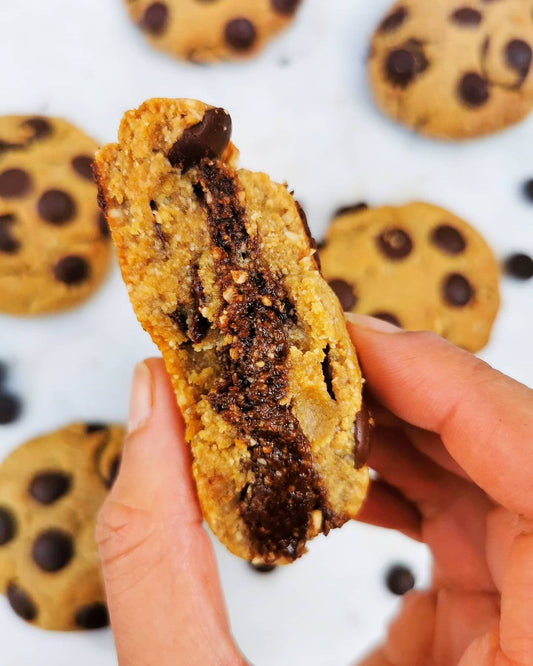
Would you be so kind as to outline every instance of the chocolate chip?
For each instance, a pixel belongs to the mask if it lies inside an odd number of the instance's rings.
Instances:
[[[29,190],[32,184],[31,178],[27,172],[18,168],[13,168],[3,171],[0,175],[0,196],[6,198],[15,198],[24,196]]]
[[[277,568],[276,565],[268,564],[264,563],[260,563],[248,562],[249,566],[255,571],[261,573],[269,573],[273,571]]]
[[[35,619],[37,615],[37,608],[29,595],[14,583],[10,582],[7,587],[6,594],[11,607],[17,615],[27,621],[31,621]]]
[[[520,76],[521,80],[525,79],[528,75],[532,59],[532,50],[528,43],[518,39],[514,39],[507,44],[505,51],[506,57],[506,61],[509,67],[515,70]]]
[[[4,362],[0,361],[0,385],[4,383],[6,379],[8,374],[8,370],[7,366]]]
[[[71,196],[67,193],[58,189],[51,189],[43,193],[40,198],[37,205],[38,213],[42,219],[52,224],[59,225],[67,223],[74,217],[76,210],[76,206]]]
[[[165,30],[168,20],[169,10],[165,3],[161,2],[155,2],[150,5],[146,9],[140,24],[141,28],[151,35],[160,36]]]
[[[5,392],[0,392],[0,425],[6,425],[15,421],[19,416],[21,412],[21,401],[15,396]]]
[[[352,286],[342,279],[333,279],[328,282],[331,289],[333,290],[340,302],[341,306],[345,312],[352,310],[355,306],[358,299]]]
[[[186,335],[188,332],[187,317],[186,312],[184,308],[179,305],[174,312],[168,314],[168,316],[178,327],[182,333]]]
[[[120,467],[121,460],[121,456],[117,454],[113,459],[110,465],[108,475],[106,481],[106,486],[111,489],[118,475]]]
[[[40,503],[46,505],[53,503],[63,496],[69,491],[71,483],[70,479],[64,472],[58,471],[56,472],[43,472],[36,475],[32,480],[29,487],[29,492],[34,499]]]
[[[482,106],[489,98],[489,85],[486,79],[485,79],[478,74],[471,71],[463,76],[459,83],[458,89],[458,93],[461,99],[467,106],[474,107]]]
[[[451,17],[454,22],[460,25],[465,26],[476,26],[480,24],[482,20],[482,14],[478,11],[469,7],[464,7],[458,9],[454,11]]]
[[[52,126],[48,120],[42,117],[33,117],[27,119],[23,121],[22,125],[30,127],[34,133],[33,140],[40,140],[45,138],[51,135],[53,131]]]
[[[16,525],[15,520],[12,514],[8,509],[0,507],[0,546],[4,545],[11,541],[15,535],[16,531]]]
[[[363,211],[368,209],[368,205],[364,202],[358,202],[353,204],[340,207],[334,212],[333,218],[349,213],[355,213]]]
[[[387,76],[391,84],[400,87],[405,87],[415,78],[416,72],[416,62],[413,54],[405,49],[395,49],[389,53],[385,64]]]
[[[505,262],[505,270],[508,275],[520,280],[527,280],[533,277],[533,259],[528,255],[521,253],[517,253],[508,257]]]
[[[354,457],[354,464],[357,469],[363,467],[366,463],[370,453],[373,428],[373,420],[369,411],[364,402],[362,403],[361,409],[357,414],[354,423],[354,438],[355,442]]]
[[[110,238],[110,230],[105,215],[101,212],[98,213],[97,222],[98,228],[100,233],[103,238]]]
[[[454,255],[462,253],[466,247],[466,242],[464,237],[454,226],[443,224],[434,229],[431,235],[431,242],[444,252]]]
[[[300,3],[300,0],[271,0],[271,5],[274,11],[286,15],[290,15],[294,13]]]
[[[336,401],[336,397],[333,388],[332,381],[333,375],[329,356],[330,348],[329,343],[324,350],[324,359],[322,362],[322,369],[324,380],[328,393],[332,399]]]
[[[409,235],[403,230],[399,228],[390,228],[383,231],[376,239],[377,244],[382,253],[388,258],[392,260],[400,260],[406,258],[411,252],[413,248],[413,243]]]
[[[528,198],[532,203],[533,201],[533,179],[530,179],[524,183],[523,188],[523,192],[527,199]]]
[[[205,158],[215,158],[220,156],[228,144],[231,136],[232,124],[230,115],[221,107],[207,110],[202,121],[186,129],[179,140],[173,145],[168,154],[168,158],[172,166],[178,167],[185,171]]]
[[[12,234],[12,226],[15,222],[15,216],[11,214],[4,215],[0,215],[0,252],[8,254],[16,253],[20,247],[20,243]]]
[[[445,300],[449,305],[457,307],[462,307],[468,304],[472,299],[474,295],[474,291],[468,280],[462,275],[457,273],[447,276],[443,284],[443,295]]]
[[[385,18],[381,23],[378,29],[380,33],[386,33],[391,32],[395,30],[403,24],[408,15],[408,11],[405,7],[400,7],[394,11],[387,16]]]
[[[78,175],[87,180],[93,182],[93,170],[92,172],[93,157],[88,155],[78,155],[72,159],[71,164],[74,170]]]
[[[75,619],[75,624],[82,629],[98,629],[108,626],[109,622],[109,617],[107,608],[105,604],[101,602],[95,602],[95,603],[83,606],[76,612]]]
[[[107,424],[106,424],[99,422],[92,422],[86,424],[85,429],[86,433],[89,434],[102,431],[107,429]]]
[[[70,561],[73,555],[73,545],[71,537],[66,533],[61,530],[52,528],[40,534],[33,543],[32,552],[32,556],[38,567],[47,572],[55,572],[65,567]]]
[[[251,21],[245,18],[236,18],[227,22],[224,31],[225,41],[230,47],[237,51],[244,51],[250,49],[254,44],[257,37],[257,33],[256,29]]]
[[[415,583],[415,579],[413,574],[410,569],[402,565],[395,565],[389,569],[386,575],[386,583],[387,587],[393,594],[400,595],[404,595],[414,587]]]
[[[393,325],[401,328],[401,323],[399,319],[391,313],[383,311],[378,311],[370,314],[370,316],[380,319]]]
[[[59,281],[67,285],[78,285],[88,279],[90,275],[90,266],[84,258],[74,255],[70,255],[60,259],[54,267],[53,270],[54,277]]]

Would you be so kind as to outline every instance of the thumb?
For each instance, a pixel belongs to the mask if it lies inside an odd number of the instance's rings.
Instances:
[[[162,360],[152,359],[139,364],[135,369],[130,404],[129,433],[126,438],[119,476],[100,513],[96,532],[101,558],[111,620],[120,666],[164,666],[179,663],[191,665],[210,664],[239,665],[244,663],[232,639],[217,573],[213,549],[205,531],[192,477],[189,450],[184,439],[184,425]]]

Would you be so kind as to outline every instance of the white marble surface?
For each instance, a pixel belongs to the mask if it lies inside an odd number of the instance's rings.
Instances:
[[[515,249],[533,253],[533,207],[520,196],[521,181],[532,175],[533,118],[495,137],[461,145],[446,145],[422,139],[383,119],[373,107],[366,87],[364,61],[369,35],[390,0],[306,0],[296,23],[258,58],[246,64],[205,67],[181,64],[149,49],[125,15],[120,0],[93,0],[87,3],[64,0],[0,0],[2,82],[0,112],[40,113],[65,116],[104,142],[114,139],[121,113],[151,96],[195,97],[228,108],[234,120],[234,141],[241,149],[241,164],[288,182],[306,208],[313,232],[319,237],[336,206],[362,199],[375,204],[398,203],[417,198],[445,205],[472,222],[487,238],[500,258]],[[246,655],[257,666],[345,666],[380,638],[398,603],[382,585],[384,570],[397,559],[413,567],[421,585],[428,580],[429,559],[425,548],[392,533],[352,524],[312,543],[308,554],[289,568],[260,577],[215,544],[233,630]],[[131,369],[136,361],[157,351],[135,321],[116,267],[102,290],[81,308],[65,314],[29,321],[0,317],[0,356],[11,364],[11,386],[23,397],[25,408],[21,421],[0,430],[1,457],[27,438],[76,419],[125,419]],[[110,666],[117,663],[109,630],[88,634],[47,633],[28,626],[13,615],[4,599],[0,597],[0,664],[7,666],[45,665]],[[503,280],[503,304],[491,344],[481,355],[501,370],[526,383],[533,384],[531,333],[533,326],[532,285]]]

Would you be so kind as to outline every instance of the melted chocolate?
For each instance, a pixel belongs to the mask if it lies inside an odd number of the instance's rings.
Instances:
[[[281,282],[261,260],[258,240],[249,236],[245,226],[246,216],[238,198],[238,187],[230,170],[207,159],[201,162],[195,190],[206,210],[217,274],[224,303],[214,322],[223,334],[232,336],[232,343],[221,352],[221,376],[207,396],[214,410],[235,427],[248,445],[250,453],[249,470],[253,480],[242,490],[239,509],[258,554],[266,561],[281,557],[294,559],[303,553],[312,511],[318,509],[324,513],[324,533],[334,526],[334,516],[327,510],[325,493],[313,468],[309,444],[289,406],[281,404],[287,392],[288,329],[295,324],[294,309]]]

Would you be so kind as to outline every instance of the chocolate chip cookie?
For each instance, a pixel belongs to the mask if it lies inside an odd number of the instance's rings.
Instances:
[[[193,457],[193,470],[203,514],[215,534],[232,552],[248,560],[267,564],[291,562],[304,552],[307,539],[341,525],[356,515],[366,491],[369,475],[364,465],[369,443],[369,418],[361,403],[362,378],[337,299],[320,274],[304,212],[284,186],[274,183],[265,174],[236,169],[237,151],[230,141],[231,119],[225,111],[196,101],[155,99],[126,114],[119,129],[119,143],[100,149],[95,160],[97,178],[125,281],[138,319],[161,349],[185,420]]]
[[[486,345],[499,305],[499,270],[497,262],[486,242],[470,225],[448,211],[426,203],[413,203],[400,207],[393,207],[344,209],[333,221],[320,251],[323,274],[337,295],[344,310],[378,317],[409,330],[432,330],[458,345],[475,353]]]
[[[90,167],[97,144],[77,128],[63,120],[43,117],[3,116],[0,120],[0,312],[18,315],[37,315],[61,310],[75,305],[86,299],[100,284],[109,266],[111,244],[105,219],[98,210],[95,185]]]
[[[96,516],[117,473],[124,434],[123,427],[94,423],[71,425],[28,442],[11,453],[0,466],[0,590],[6,594],[12,608],[20,617],[42,628],[54,630],[94,629],[108,625],[108,617],[94,534]]]
[[[272,36],[291,22],[301,0],[211,0],[165,0],[161,1],[145,0],[125,0],[130,16],[143,32],[152,45],[179,58],[199,62],[246,58],[256,54]]]
[[[523,119],[533,107],[532,49],[533,45],[533,2],[529,0],[431,0],[399,0],[379,24],[372,40],[369,61],[369,75],[376,103],[386,114],[423,134],[442,139],[465,139],[495,132]]]

